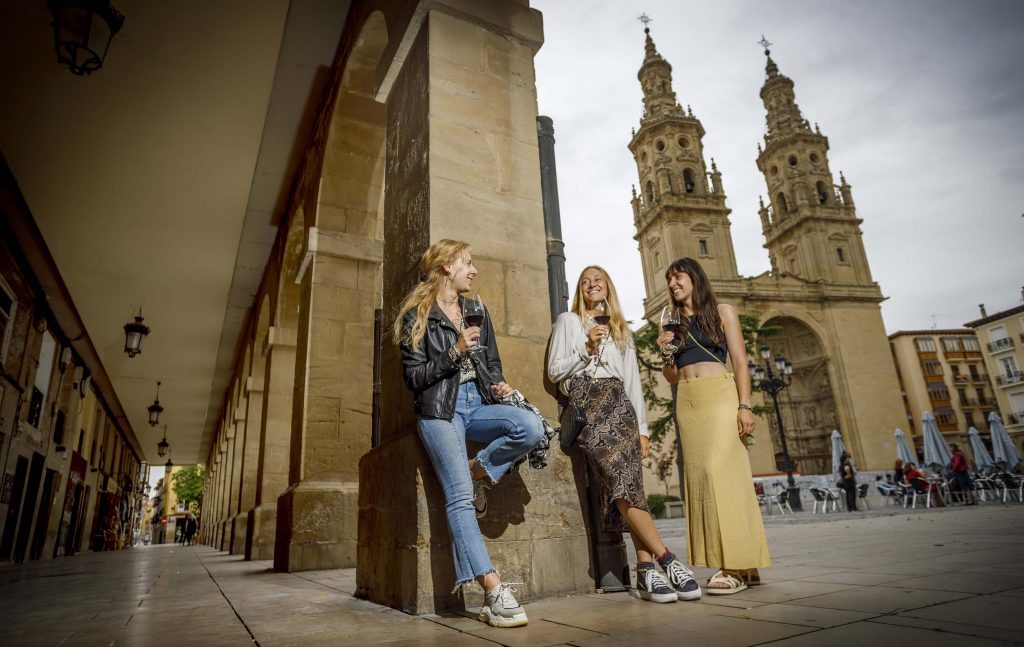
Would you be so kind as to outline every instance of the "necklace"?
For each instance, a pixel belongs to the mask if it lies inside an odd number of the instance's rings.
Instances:
[[[436,298],[438,302],[450,305],[454,304],[458,302],[458,297],[452,300],[448,300],[444,299],[439,296]]]

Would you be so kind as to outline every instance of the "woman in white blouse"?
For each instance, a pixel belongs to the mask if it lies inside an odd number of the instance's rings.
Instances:
[[[561,315],[555,323],[550,342],[548,375],[574,403],[585,405],[588,422],[577,441],[599,485],[604,529],[613,532],[629,531],[637,553],[637,593],[642,599],[657,602],[700,599],[701,591],[689,569],[666,548],[651,518],[643,489],[641,460],[648,454],[648,435],[645,406],[632,334],[621,312],[614,286],[605,271],[597,266],[589,266],[579,276],[571,311]],[[668,576],[668,580],[656,570],[655,557]]]

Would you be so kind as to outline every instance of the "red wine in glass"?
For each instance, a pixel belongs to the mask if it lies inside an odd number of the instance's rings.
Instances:
[[[681,330],[681,318],[678,308],[674,306],[665,306],[662,311],[660,318],[660,323],[663,330],[672,332],[674,337],[672,342],[662,347],[662,351],[668,353],[674,353],[678,350],[678,346],[674,341],[678,337]]]
[[[466,325],[472,327],[481,327],[484,321],[484,317],[483,313],[474,313],[472,314],[466,314],[464,318]]]
[[[605,300],[595,305],[593,319],[596,325],[608,325],[610,321],[610,317],[607,301]]]

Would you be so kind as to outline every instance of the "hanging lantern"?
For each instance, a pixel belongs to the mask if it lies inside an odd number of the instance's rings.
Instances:
[[[124,16],[117,11],[108,0],[50,0],[49,4],[54,17],[53,28],[58,62],[67,65],[74,75],[87,75],[101,68],[113,36],[120,30],[124,22]]]
[[[157,444],[158,450],[158,457],[164,457],[167,453],[169,448],[169,444],[166,440],[166,426],[165,424],[163,439]]]
[[[140,308],[138,315],[134,317],[134,321],[124,325],[124,329],[126,337],[124,351],[132,358],[141,353],[141,347],[143,339],[149,334],[150,328],[142,323],[143,319]]]
[[[158,381],[156,396],[154,401],[147,409],[149,413],[149,417],[148,421],[149,425],[154,427],[159,424],[159,418],[160,414],[164,409],[159,403],[159,388],[162,383]]]
[[[169,458],[165,465],[165,468],[169,470],[170,469],[173,467],[173,464],[171,460]]]

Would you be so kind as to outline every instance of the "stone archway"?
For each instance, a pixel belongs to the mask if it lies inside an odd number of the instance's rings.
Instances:
[[[840,426],[828,370],[828,357],[820,338],[807,324],[792,316],[776,316],[766,320],[763,325],[780,327],[780,332],[764,339],[774,354],[784,355],[793,365],[792,385],[779,396],[781,411],[790,455],[796,470],[806,474],[826,474],[831,472],[831,431]],[[769,417],[775,447],[780,450],[776,457],[777,466],[782,470],[781,445],[773,419]]]

